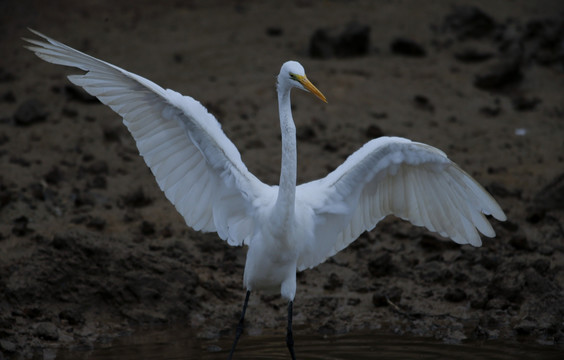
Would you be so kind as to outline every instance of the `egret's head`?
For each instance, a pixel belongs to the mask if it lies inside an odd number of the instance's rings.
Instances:
[[[305,70],[301,64],[295,61],[288,61],[283,64],[278,77],[278,86],[282,88],[278,90],[289,89],[294,87],[310,92],[323,101],[327,102],[325,97],[307,78],[305,74]]]

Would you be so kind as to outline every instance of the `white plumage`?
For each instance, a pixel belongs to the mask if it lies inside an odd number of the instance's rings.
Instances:
[[[282,136],[282,166],[279,186],[267,186],[247,170],[236,147],[225,135],[216,119],[197,101],[172,90],[166,90],[146,79],[108,63],[85,54],[32,30],[47,42],[25,39],[33,45],[28,48],[47,62],[83,69],[87,74],[69,76],[70,81],[81,87],[117,112],[134,138],[140,153],[156,178],[158,184],[191,228],[207,232],[214,231],[231,245],[249,245],[244,281],[248,291],[258,289],[277,289],[292,303],[296,290],[296,271],[314,267],[346,247],[364,231],[373,229],[383,217],[392,214],[463,244],[481,245],[480,233],[491,238],[496,235],[484,214],[504,221],[506,217],[498,204],[480,185],[436,148],[402,138],[384,137],[370,141],[348,158],[342,165],[322,179],[296,186],[296,140],[290,105],[290,90],[294,87],[311,92],[325,101],[324,97],[307,79],[302,66],[295,61],[286,62],[281,68],[277,85]]]

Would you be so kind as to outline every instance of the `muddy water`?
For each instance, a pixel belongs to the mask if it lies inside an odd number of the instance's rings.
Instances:
[[[374,333],[359,333],[328,337],[296,335],[296,352],[299,359],[339,360],[352,359],[360,360],[367,359],[450,359],[464,360],[469,359],[563,359],[564,348],[531,344],[489,342],[472,342],[454,345],[441,343],[430,339],[385,335]],[[201,359],[205,360],[226,359],[232,340],[227,338],[219,340],[206,340],[194,338],[190,332],[184,329],[170,329],[152,330],[121,338],[110,344],[100,345],[90,350],[62,351],[44,354],[44,358],[63,360],[122,360],[157,359],[161,360],[186,359]],[[285,346],[283,333],[255,336],[243,336],[236,351],[235,359],[289,359],[289,355]]]

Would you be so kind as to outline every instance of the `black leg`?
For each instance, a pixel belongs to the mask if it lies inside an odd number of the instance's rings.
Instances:
[[[230,352],[227,360],[231,360],[233,355],[235,351],[236,346],[241,335],[243,331],[244,325],[244,319],[248,302],[250,294],[250,290],[247,290],[242,311],[240,320],[237,326],[235,338]]]
[[[294,342],[292,328],[293,305],[293,301],[289,301],[288,308],[288,323],[287,328],[286,343],[290,353],[292,360],[296,360],[296,358],[294,350]]]

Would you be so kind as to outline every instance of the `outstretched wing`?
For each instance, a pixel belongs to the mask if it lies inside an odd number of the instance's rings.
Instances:
[[[370,141],[347,159],[344,163],[325,178],[298,186],[296,197],[301,204],[310,209],[314,222],[313,241],[307,241],[298,261],[298,270],[315,266],[349,245],[364,231],[373,229],[382,218],[391,214],[428,229],[461,244],[482,245],[477,229],[486,236],[491,237],[496,235],[484,214],[491,215],[499,220],[506,220],[505,214],[493,198],[472,178],[446,157],[442,151],[427,145],[400,138],[383,137]]]
[[[197,230],[218,232],[219,236],[234,246],[250,240],[253,217],[249,216],[272,189],[250,173],[242,161],[240,154],[234,145],[225,135],[216,119],[198,101],[168,89],[164,89],[153,82],[108,63],[85,54],[30,29],[35,34],[47,41],[24,39],[34,45],[27,47],[46,62],[83,69],[87,74],[69,76],[70,81],[81,87],[123,117],[123,122],[134,137],[140,153],[156,178],[161,189],[183,217],[188,225]]]

